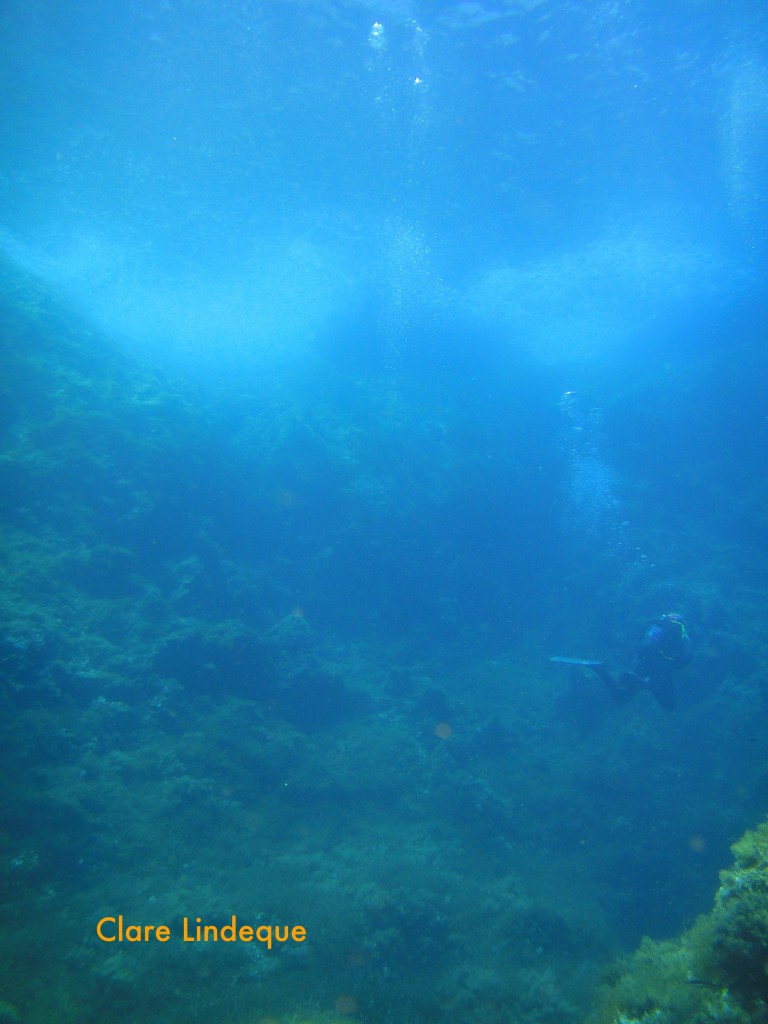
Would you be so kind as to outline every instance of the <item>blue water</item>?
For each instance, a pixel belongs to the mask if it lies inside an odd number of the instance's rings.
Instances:
[[[0,293],[4,328],[0,428],[4,546],[2,663],[5,808],[2,826],[0,1018],[95,1021],[122,1005],[127,1019],[274,1021],[321,1019],[584,1020],[602,967],[645,935],[671,936],[708,907],[731,842],[766,815],[765,659],[768,270],[768,14],[757,0],[399,2],[5,1],[0,12]],[[307,925],[307,944],[267,955],[251,946],[116,948],[98,941],[94,923],[110,911],[180,929],[183,916]],[[684,616],[696,653],[675,678],[678,709],[668,714],[644,691],[619,708],[596,673],[551,664],[550,656],[604,660],[615,673],[629,668],[648,622],[673,610]],[[42,932],[57,948],[41,961]]]

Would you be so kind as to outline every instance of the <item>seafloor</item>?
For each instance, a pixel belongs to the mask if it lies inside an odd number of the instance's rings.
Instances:
[[[482,368],[473,377],[476,395],[455,376],[319,353],[315,361],[209,387],[133,361],[29,278],[3,264],[1,283],[2,767],[0,1018],[2,1022],[416,1020],[565,1024],[585,1020],[765,1020],[768,980],[768,898],[764,834],[738,847],[739,865],[721,886],[714,916],[662,949],[647,941],[635,959],[607,969],[646,935],[674,937],[710,907],[731,842],[765,816],[768,773],[766,670],[766,484],[753,469],[764,456],[765,418],[752,403],[767,357],[749,344],[672,365],[612,397],[604,429],[618,438],[611,455],[634,539],[574,538],[564,513],[562,446],[526,432],[527,404],[490,412]],[[627,708],[614,709],[595,679],[571,677],[547,662],[552,653],[628,658],[648,615],[675,608],[684,612],[697,644],[695,665],[680,682],[680,711],[668,716],[643,694]],[[243,925],[303,926],[307,940],[266,950],[262,943],[178,942],[184,918],[222,926],[235,914]],[[104,944],[95,933],[100,918],[122,915],[126,924],[167,924],[177,941]],[[530,502],[546,510],[539,532],[523,508]]]

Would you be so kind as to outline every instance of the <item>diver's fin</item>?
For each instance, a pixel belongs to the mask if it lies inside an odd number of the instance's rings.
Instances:
[[[550,662],[571,665],[590,667],[604,666],[604,662],[597,660],[585,659],[563,656],[554,656],[549,658]]]

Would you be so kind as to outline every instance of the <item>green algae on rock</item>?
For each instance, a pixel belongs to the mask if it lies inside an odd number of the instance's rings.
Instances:
[[[768,1018],[768,821],[743,836],[732,848],[735,858],[733,866],[720,872],[720,883],[711,913],[699,917],[692,928],[676,939],[664,942],[645,938],[636,952],[617,964],[616,972],[604,983],[600,1003],[592,1018],[593,1024],[702,1024],[706,1021],[752,1022]]]

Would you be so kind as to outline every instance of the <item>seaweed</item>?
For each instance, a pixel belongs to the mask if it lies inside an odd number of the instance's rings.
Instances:
[[[611,976],[604,981],[592,1024],[701,1024],[705,1021],[756,1021],[768,1018],[768,821],[747,833],[733,845],[734,865],[720,872],[720,882],[711,912],[700,916],[692,927],[674,940],[658,941],[645,938],[636,952],[613,967]]]

